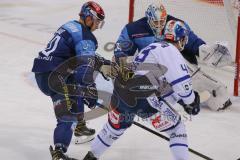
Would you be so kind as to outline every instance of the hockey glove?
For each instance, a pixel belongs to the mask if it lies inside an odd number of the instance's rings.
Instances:
[[[83,97],[83,101],[85,105],[86,104],[90,109],[94,109],[97,103],[98,98],[98,94],[96,86],[96,84],[94,83],[88,86],[87,87],[87,92],[88,92],[86,97]]]
[[[108,78],[115,79],[118,74],[119,70],[119,68],[117,64],[113,62],[111,62],[110,65],[102,65],[99,71],[106,80],[108,80],[110,79]]]
[[[95,70],[99,71],[100,67],[103,65],[110,65],[111,63],[111,61],[106,59],[103,57],[97,54],[95,56]]]
[[[177,102],[181,105],[182,105],[186,113],[188,113],[190,115],[197,115],[200,111],[200,97],[198,93],[199,92],[194,91],[195,97],[194,102],[190,104],[186,104],[181,100]]]
[[[105,59],[105,58],[98,55],[96,55],[95,62],[95,70],[99,71],[102,75],[105,80],[109,80],[109,78],[114,79],[115,79],[115,78],[118,74],[119,67],[118,66],[116,63],[112,62],[109,60]]]

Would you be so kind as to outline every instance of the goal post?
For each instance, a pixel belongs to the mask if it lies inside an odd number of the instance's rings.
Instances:
[[[129,23],[145,16],[145,12],[149,4],[160,1],[165,7],[168,14],[172,15],[185,21],[189,24],[192,30],[209,44],[215,43],[217,41],[222,41],[227,42],[233,57],[235,60],[235,76],[234,81],[233,92],[234,96],[238,96],[239,92],[240,68],[240,40],[239,9],[240,7],[239,2],[240,0],[129,0]]]
[[[133,22],[134,14],[134,8],[135,0],[129,0],[129,20],[127,21],[132,22]]]
[[[240,72],[240,13],[239,11],[238,18],[237,33],[237,38],[236,51],[235,66],[236,64],[234,83],[234,96],[239,96],[239,88]]]

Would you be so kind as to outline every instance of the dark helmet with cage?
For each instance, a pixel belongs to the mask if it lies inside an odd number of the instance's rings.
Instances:
[[[177,43],[177,46],[180,51],[182,51],[187,43],[188,43],[188,39],[189,31],[183,22],[179,21],[172,20],[168,21],[165,27],[164,34],[164,39],[168,41]]]
[[[87,1],[89,2],[84,3],[79,14],[80,17],[84,22],[86,18],[90,16],[93,19],[91,20],[96,20],[103,23],[102,24],[102,25],[98,25],[102,27],[103,26],[105,15],[104,11],[101,6],[97,3],[92,1]]]

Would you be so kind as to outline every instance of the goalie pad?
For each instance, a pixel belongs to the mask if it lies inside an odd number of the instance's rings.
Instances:
[[[199,47],[199,62],[202,63],[206,64],[212,67],[221,67],[230,65],[233,63],[231,54],[230,53],[227,42],[216,42],[215,44],[211,45],[204,44]]]
[[[194,71],[198,69],[198,67],[190,64],[188,64],[189,70],[191,74],[196,73],[192,76],[193,88],[193,89],[199,92],[202,92],[207,91],[210,93],[210,97],[209,98],[206,102],[206,104],[210,109],[214,111],[218,111],[224,108],[225,108],[225,103],[230,100],[230,96],[227,90],[227,86],[222,83],[219,81],[213,78],[207,74],[200,70],[196,72]]]

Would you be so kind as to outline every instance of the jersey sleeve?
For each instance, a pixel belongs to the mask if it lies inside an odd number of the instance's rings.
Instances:
[[[94,81],[93,76],[94,68],[95,52],[97,47],[97,43],[95,38],[90,31],[83,27],[83,26],[76,22],[73,21],[68,23],[64,26],[68,31],[72,35],[74,44],[74,48],[77,60],[78,66],[75,70],[75,79],[78,84],[86,86],[86,85],[90,85],[95,82]]]
[[[75,48],[77,55],[77,56],[80,61],[80,65],[76,70],[76,79],[79,84],[84,85],[90,85],[93,83],[94,83],[93,75],[94,71],[95,55],[95,44],[90,40],[81,40],[83,41],[79,41]]]
[[[76,52],[80,65],[76,70],[76,75],[75,75],[77,82],[78,83],[82,85],[90,85],[94,83],[93,75],[94,71],[95,57],[96,47],[95,43],[91,40],[82,40],[78,42],[75,47]]]
[[[137,48],[135,44],[131,38],[129,36],[128,31],[126,25],[121,32],[121,33],[116,43],[114,51],[114,55],[116,60],[121,57],[123,57],[131,55],[136,52]]]
[[[194,101],[195,97],[194,93],[192,89],[192,81],[186,64],[184,59],[181,54],[176,48],[171,45],[170,45],[165,54],[162,55],[164,56],[161,56],[160,64],[162,64],[167,67],[167,71],[164,76],[165,77],[167,82],[171,85],[174,92],[183,100],[185,104],[190,104]]]

